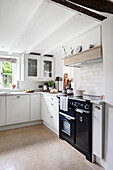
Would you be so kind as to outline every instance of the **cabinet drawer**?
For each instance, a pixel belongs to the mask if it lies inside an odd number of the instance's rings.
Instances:
[[[21,99],[25,99],[30,96],[26,95],[11,95],[13,96],[8,96],[6,97],[7,101],[9,100],[13,100],[18,99],[16,100]]]
[[[51,109],[55,109],[56,107],[56,102],[51,101],[47,101],[47,106]]]
[[[53,115],[49,112],[47,114],[47,122],[49,125],[55,129],[59,129],[58,128],[57,125],[58,127],[58,122],[57,117]]]
[[[51,102],[57,102],[57,98],[55,96],[49,95],[45,97],[47,98],[46,99]]]
[[[52,102],[48,101],[47,104],[47,110],[51,113],[53,114],[54,113],[56,117],[58,113],[58,103],[56,102]]]
[[[102,106],[97,104],[93,104],[93,112],[95,112],[99,114],[101,113]]]

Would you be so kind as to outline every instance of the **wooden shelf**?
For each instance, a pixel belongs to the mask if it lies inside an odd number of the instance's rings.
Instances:
[[[74,55],[64,58],[63,57],[64,63],[64,65],[67,66],[73,66],[75,64],[85,62],[93,60],[91,61],[95,60],[100,59],[102,59],[102,46],[96,46],[96,47],[86,50],[82,52],[80,52]]]

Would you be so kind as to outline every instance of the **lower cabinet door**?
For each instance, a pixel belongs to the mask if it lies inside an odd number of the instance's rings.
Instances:
[[[31,95],[30,98],[30,120],[33,121],[37,120],[41,120],[40,106],[40,94],[36,95]]]
[[[0,126],[4,126],[5,124],[5,96],[0,96]]]
[[[7,125],[12,124],[20,123],[29,121],[29,95],[15,95],[13,96],[7,96],[6,99],[6,123]]]
[[[47,123],[53,128],[57,130],[58,130],[58,126],[57,128],[58,124],[58,120],[56,116],[54,114],[55,111],[51,112],[53,111],[47,113]]]
[[[103,106],[99,105],[94,104],[93,107],[93,154],[97,156],[101,159],[104,157],[104,148],[103,150],[104,146],[104,141],[103,143],[104,139],[104,135],[102,134],[106,133],[104,131],[104,112],[102,111],[102,107]]]
[[[46,112],[46,101],[44,95],[41,95],[41,121],[42,119],[45,123],[47,121],[46,118],[47,117]]]

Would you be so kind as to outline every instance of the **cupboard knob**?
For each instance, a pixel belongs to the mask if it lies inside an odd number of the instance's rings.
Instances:
[[[16,96],[16,98],[20,98],[20,96]]]
[[[80,122],[83,122],[83,118],[81,117],[79,118]]]
[[[53,116],[50,117],[53,118]]]

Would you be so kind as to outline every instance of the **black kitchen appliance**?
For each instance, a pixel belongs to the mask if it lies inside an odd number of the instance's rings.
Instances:
[[[60,138],[65,140],[69,143],[86,156],[86,158],[90,161],[92,161],[92,105],[89,100],[85,100],[76,98],[73,98],[69,97],[68,102],[68,111],[64,111],[60,109],[60,97],[59,100],[59,136]]]

